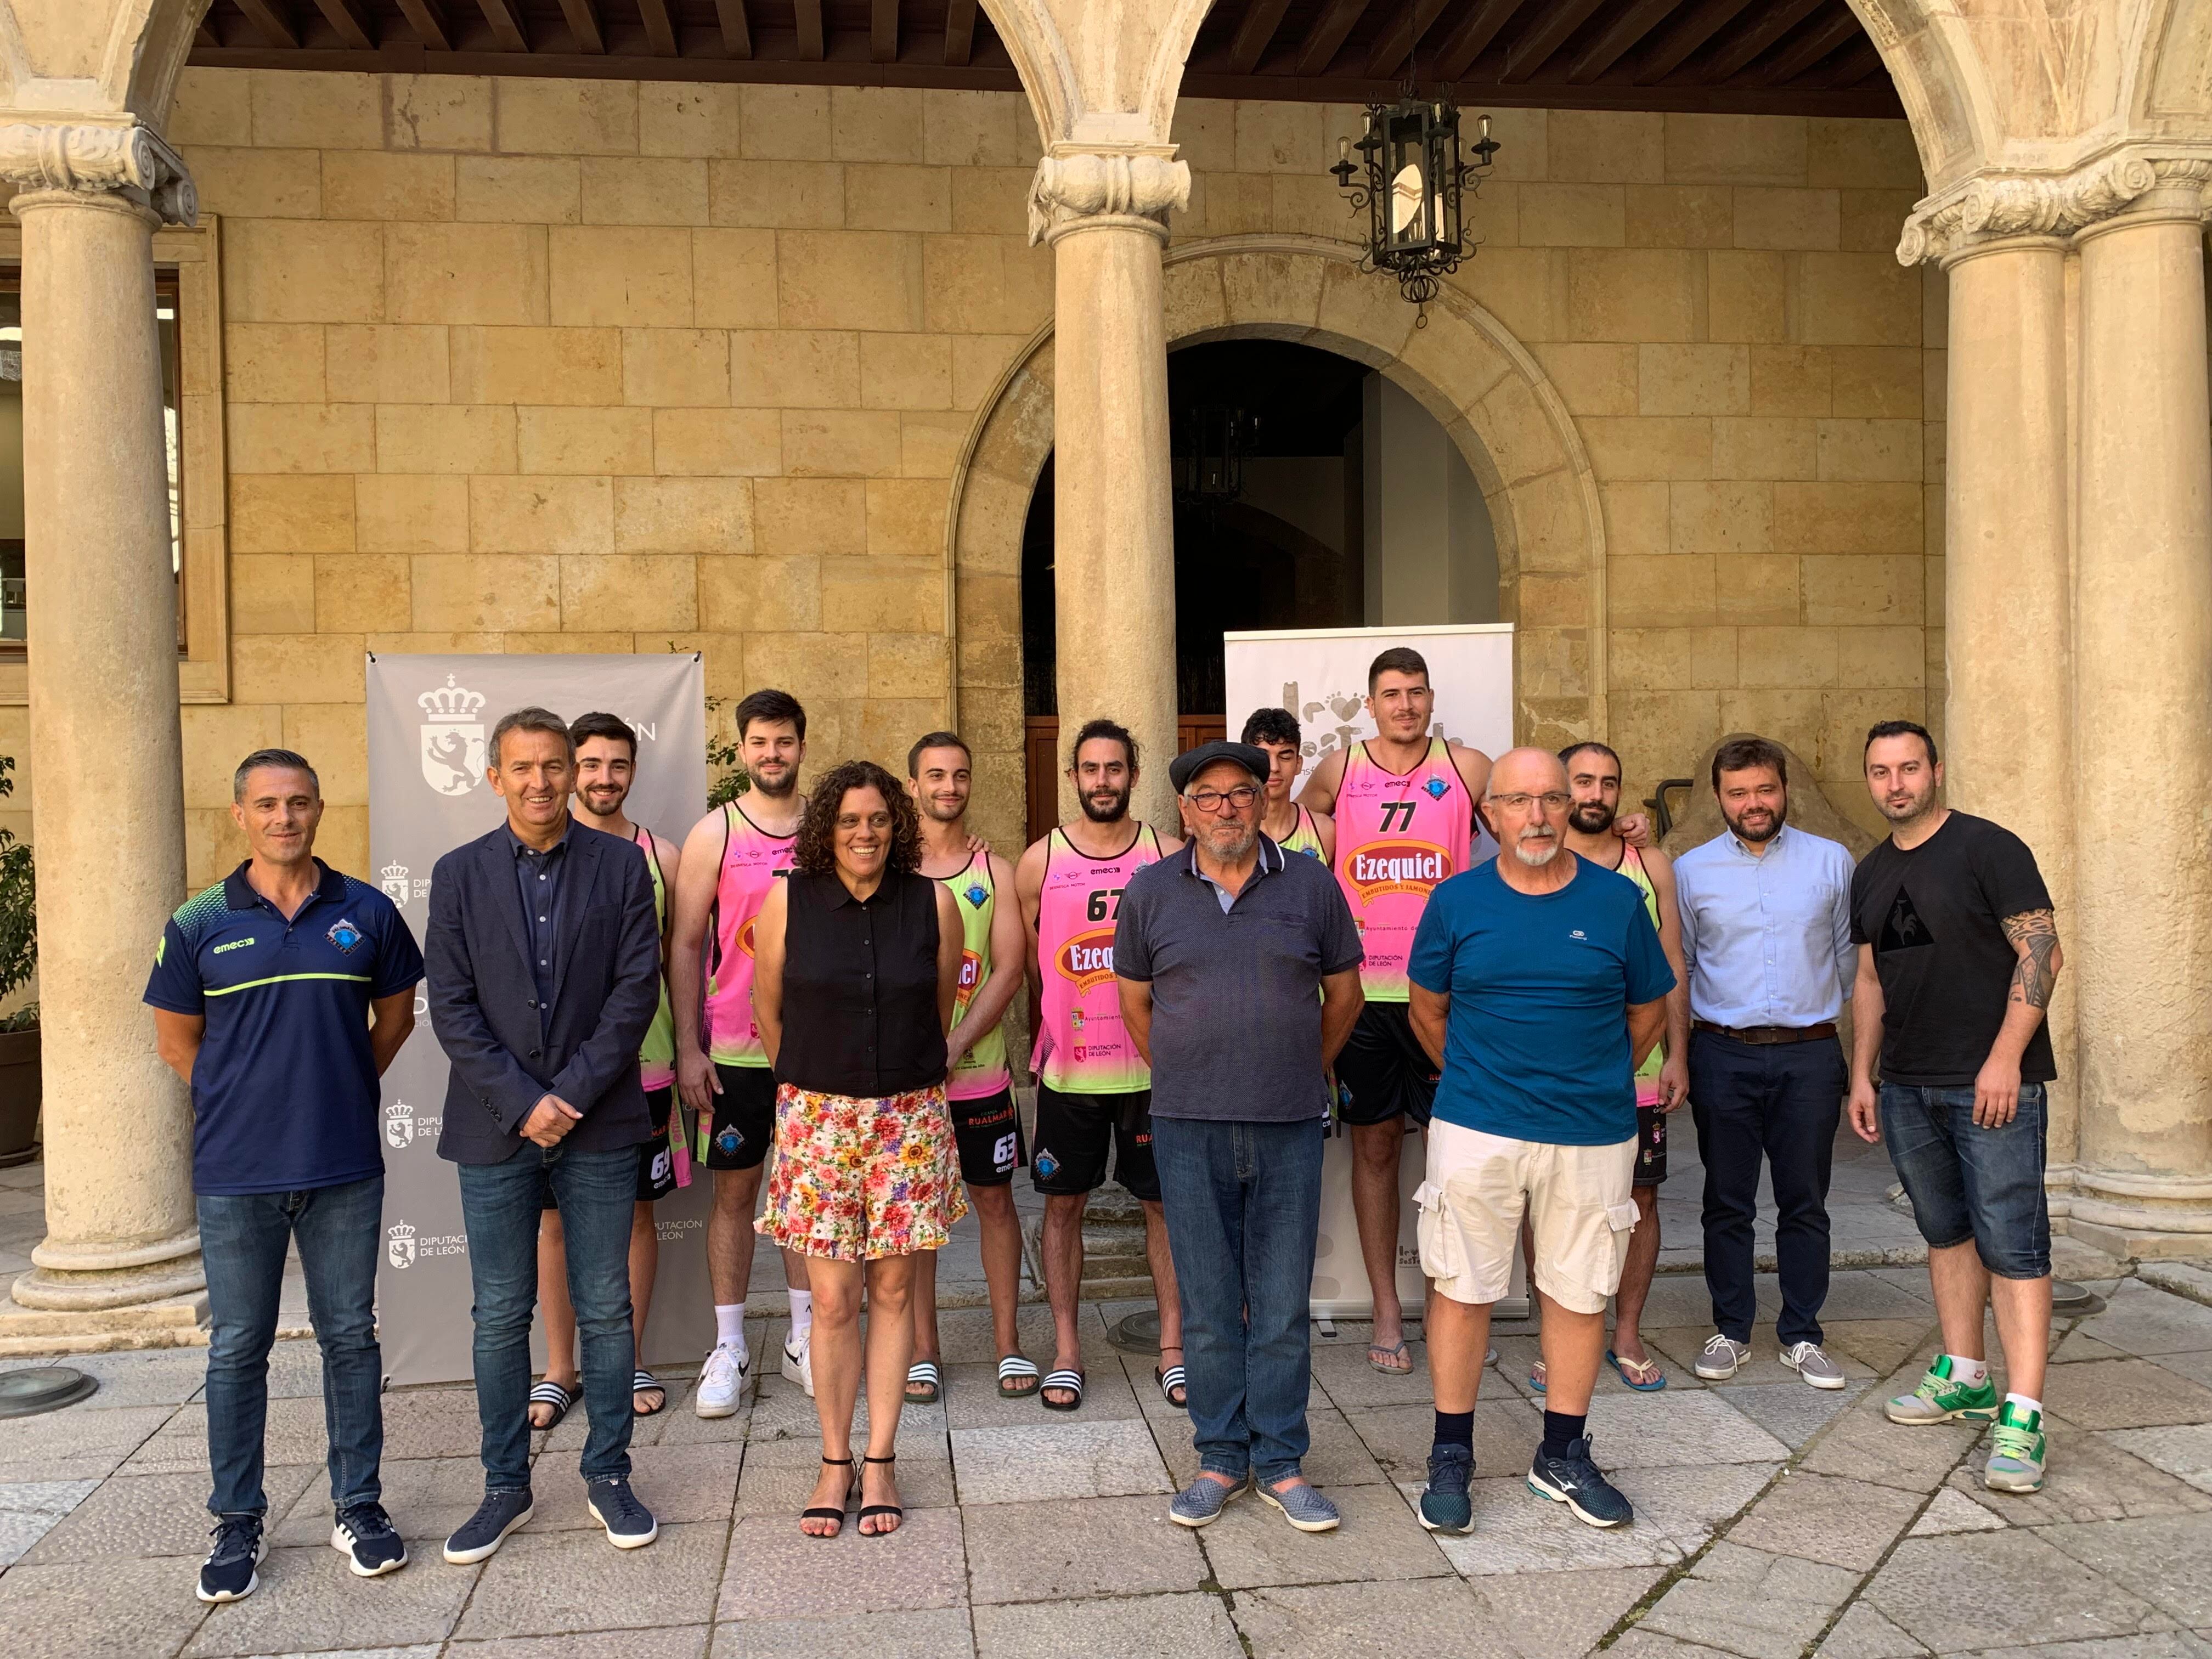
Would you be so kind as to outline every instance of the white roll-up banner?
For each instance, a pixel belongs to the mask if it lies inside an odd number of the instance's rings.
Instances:
[[[630,655],[370,655],[366,666],[371,878],[393,899],[420,940],[428,923],[432,869],[440,856],[503,822],[503,805],[485,779],[487,738],[501,714],[535,704],[569,721],[590,711],[616,714],[638,734],[636,781],[623,810],[629,819],[678,844],[704,811],[707,787],[702,665],[694,653]],[[382,1079],[382,1122],[386,1170],[383,1247],[377,1287],[380,1340],[387,1380],[398,1384],[464,1380],[471,1376],[471,1279],[455,1167],[436,1155],[449,1068],[428,1024],[425,986],[418,988],[415,1030]],[[703,1236],[711,1194],[706,1172],[694,1168],[692,1182],[655,1206],[661,1252],[643,1364],[696,1358],[712,1345],[714,1326]],[[542,1327],[535,1344],[543,1364]]]
[[[1369,665],[1385,649],[1410,647],[1425,659],[1436,698],[1431,732],[1494,757],[1513,744],[1513,627],[1498,624],[1225,633],[1224,641],[1227,731],[1234,737],[1251,711],[1282,706],[1302,723],[1304,762],[1298,789],[1321,758],[1373,736],[1376,727],[1364,706]],[[1315,1317],[1364,1317],[1372,1311],[1372,1292],[1360,1255],[1351,1194],[1351,1147],[1342,1137],[1332,1137],[1325,1150],[1321,1224],[1310,1300]],[[1408,1135],[1401,1164],[1401,1204],[1395,1266],[1399,1294],[1409,1313],[1418,1313],[1425,1294],[1411,1195],[1424,1178],[1424,1138]],[[1469,862],[1495,855],[1496,843],[1479,827]],[[1523,1295],[1517,1255],[1510,1300]]]

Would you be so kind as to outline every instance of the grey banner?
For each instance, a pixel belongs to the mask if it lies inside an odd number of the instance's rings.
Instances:
[[[440,856],[501,823],[503,806],[485,780],[485,741],[501,714],[534,703],[569,720],[595,709],[617,714],[639,737],[636,783],[624,811],[631,821],[678,843],[704,811],[707,787],[702,668],[696,654],[653,655],[370,655],[366,670],[372,879],[393,898],[419,939],[427,924],[432,869]],[[378,1296],[384,1362],[393,1383],[461,1380],[471,1376],[471,1281],[455,1169],[435,1154],[448,1072],[418,994],[416,1029],[383,1079],[383,1127],[386,1163],[385,1237]],[[703,1245],[709,1178],[695,1167],[693,1182],[656,1206],[662,1250],[643,1364],[696,1358],[713,1344],[714,1323]]]

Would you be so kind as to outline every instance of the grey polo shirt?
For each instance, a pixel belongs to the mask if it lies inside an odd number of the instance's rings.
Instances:
[[[1286,854],[1262,834],[1255,870],[1232,902],[1196,868],[1194,842],[1174,856],[1144,867],[1131,878],[1120,901],[1114,950],[1116,976],[1151,983],[1152,997],[1151,1111],[1158,1116],[1279,1123],[1321,1117],[1328,1110],[1321,1052],[1321,980],[1360,965],[1362,951],[1357,928],[1334,876],[1319,860]]]

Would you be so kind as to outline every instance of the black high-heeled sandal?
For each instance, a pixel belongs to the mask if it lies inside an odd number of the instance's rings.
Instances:
[[[825,1534],[802,1534],[806,1536],[825,1540],[833,1539],[841,1534],[846,1514],[842,1503],[836,1507],[816,1506],[802,1509],[800,1518],[804,1521],[811,1519],[829,1520],[837,1522],[837,1530]],[[845,1467],[853,1469],[853,1461],[849,1456],[844,1460],[833,1460],[825,1456],[821,1460],[824,1465]],[[848,1501],[860,1477],[856,1471],[848,1484],[846,1497]]]
[[[889,1516],[896,1517],[902,1523],[903,1510],[899,1505],[863,1505],[857,1518],[856,1526],[872,1516]],[[884,1457],[864,1456],[863,1461],[866,1464],[882,1465],[896,1464],[896,1454]],[[862,1527],[861,1536],[884,1538],[899,1528],[882,1528],[871,1532]]]

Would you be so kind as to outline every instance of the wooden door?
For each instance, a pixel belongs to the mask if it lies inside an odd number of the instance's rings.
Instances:
[[[1060,721],[1056,715],[1026,717],[1025,728],[1028,839],[1033,842],[1044,836],[1059,821],[1057,793],[1059,778],[1065,767],[1060,744]],[[1225,736],[1225,715],[1183,714],[1178,716],[1177,753]]]

